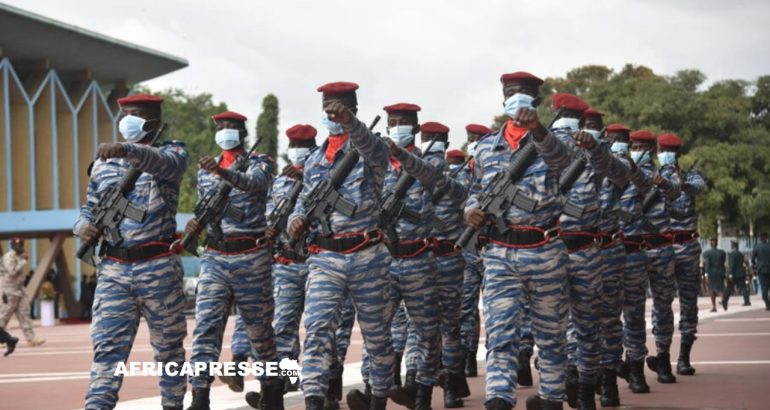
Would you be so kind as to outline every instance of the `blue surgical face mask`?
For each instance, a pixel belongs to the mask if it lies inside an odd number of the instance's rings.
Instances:
[[[476,149],[478,144],[478,141],[469,142],[466,148],[468,155],[472,156],[470,157],[475,157],[476,153]]]
[[[225,150],[229,150],[237,147],[241,144],[240,137],[240,132],[235,129],[222,129],[217,131],[215,135],[215,140],[217,144],[221,149]]]
[[[388,134],[389,138],[395,142],[399,146],[403,148],[413,143],[414,139],[414,135],[412,134],[413,126],[411,125],[398,125],[388,129]]]
[[[431,147],[429,152],[439,152],[443,153],[446,149],[446,142],[440,141],[435,141]],[[430,145],[432,141],[425,141],[421,144],[421,148],[423,152],[427,153],[428,146]]]
[[[304,166],[305,161],[310,152],[310,148],[289,148],[287,151],[287,156],[293,165]]]
[[[583,131],[592,135],[593,139],[598,142],[600,141],[601,132],[597,130],[589,129],[583,129]]]
[[[615,153],[616,154],[627,154],[629,150],[629,146],[628,143],[624,142],[615,142],[613,143],[612,143],[610,148],[611,152]]]
[[[505,100],[504,104],[504,108],[506,113],[510,118],[514,118],[519,108],[533,108],[534,97],[526,94],[520,93],[516,93]]]
[[[676,153],[674,152],[659,152],[657,155],[658,160],[661,165],[661,166],[672,165],[676,164]]]
[[[137,142],[142,140],[146,136],[148,132],[143,130],[144,125],[146,121],[145,119],[132,115],[125,115],[119,122],[119,130],[124,139],[129,142]]]
[[[579,129],[579,118],[570,118],[562,117],[555,121],[551,129],[565,128],[569,128],[572,133],[576,133]]]
[[[344,129],[343,129],[342,125],[329,119],[327,113],[323,111],[321,123],[328,129],[330,135],[339,135],[344,133]]]
[[[631,151],[630,154],[631,158],[634,162],[638,164],[642,164],[646,163],[650,161],[650,156],[649,151]],[[644,156],[641,155],[644,153]]]

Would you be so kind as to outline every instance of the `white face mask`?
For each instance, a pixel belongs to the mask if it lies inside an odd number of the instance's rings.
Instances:
[[[221,149],[226,150],[230,150],[239,146],[240,144],[240,132],[235,129],[223,129],[216,132],[215,136],[215,140],[217,144]]]
[[[507,115],[512,119],[515,115],[519,108],[533,108],[532,103],[534,101],[534,97],[526,94],[520,93],[516,93],[505,100],[504,105],[504,109]]]
[[[610,148],[611,152],[615,153],[616,154],[627,154],[629,150],[629,146],[628,143],[624,142],[615,142],[613,143],[612,143]]]
[[[342,125],[329,119],[326,112],[322,112],[322,118],[321,122],[329,131],[330,135],[339,135],[344,133],[344,129],[343,129]]]
[[[469,156],[474,157],[475,157],[476,153],[477,145],[478,145],[478,141],[474,141],[467,144],[466,149]]]
[[[388,134],[391,139],[399,146],[403,148],[411,144],[414,140],[414,135],[412,134],[413,126],[411,125],[398,125],[400,126],[395,126],[388,129]]]
[[[310,151],[310,148],[288,148],[287,155],[292,164],[292,165],[303,166],[308,155]]]
[[[575,118],[560,118],[553,123],[552,129],[563,128],[569,128],[572,133],[576,133],[579,129],[579,119]]]
[[[601,133],[599,130],[587,129],[585,129],[581,130],[591,135],[595,141],[599,142],[599,140]]]
[[[668,151],[669,152],[661,152],[657,154],[657,156],[658,160],[661,165],[661,166],[672,165],[676,164],[676,154],[677,153]]]
[[[649,151],[631,151],[630,155],[632,160],[639,165],[644,164],[650,161],[650,155]]]
[[[142,140],[149,132],[142,130],[147,120],[133,115],[125,115],[119,122],[119,130],[124,139],[129,142],[137,142]]]
[[[427,153],[428,146],[432,143],[434,144],[430,147],[430,152],[439,152],[443,153],[446,149],[446,142],[438,141],[432,142],[434,141],[424,141],[421,146],[422,152]]]

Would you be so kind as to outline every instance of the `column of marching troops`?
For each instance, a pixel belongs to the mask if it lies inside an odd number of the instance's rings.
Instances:
[[[387,105],[387,139],[356,117],[358,104],[355,83],[339,82],[319,86],[327,138],[318,146],[314,127],[299,124],[287,129],[291,165],[273,180],[274,161],[262,154],[247,155],[245,117],[232,111],[213,116],[220,155],[199,160],[198,193],[201,198],[227,185],[229,203],[217,218],[202,220],[199,211],[186,227],[188,236],[208,230],[197,293],[191,362],[208,363],[219,360],[225,324],[233,304],[239,313],[231,350],[235,362],[302,359],[301,385],[307,409],[336,409],[342,399],[342,367],[356,316],[365,346],[361,368],[366,389],[349,391],[345,399],[350,409],[385,409],[387,399],[411,409],[430,409],[433,386],[444,388],[444,408],[459,408],[469,393],[466,377],[476,377],[480,292],[486,333],[486,409],[512,409],[517,401],[517,386],[532,386],[533,347],[537,345],[538,392],[527,400],[526,409],[561,409],[564,402],[581,409],[594,409],[596,393],[602,406],[620,406],[617,377],[625,378],[634,394],[651,391],[644,374],[645,361],[660,383],[675,383],[669,359],[675,320],[671,304],[677,290],[681,306],[678,375],[695,374],[688,357],[696,337],[700,246],[697,238],[694,196],[705,188],[704,178],[696,170],[683,171],[676,165],[681,138],[602,122],[602,114],[574,95],[557,94],[552,97],[553,119],[545,126],[536,113],[542,79],[523,71],[502,75],[503,107],[509,118],[496,133],[474,123],[467,127],[469,162],[461,150],[447,151],[449,128],[437,122],[418,122],[418,105],[406,103]],[[123,379],[114,370],[128,358],[141,316],[147,321],[156,362],[185,362],[183,342],[187,332],[183,310],[182,269],[175,240],[180,181],[189,161],[183,142],[149,144],[160,129],[162,98],[139,93],[122,99],[119,129],[126,142],[101,144],[91,171],[86,200],[73,231],[87,243],[103,235],[92,214],[102,195],[132,167],[142,171],[126,198],[146,211],[144,218],[119,221],[120,240],[103,245],[91,329],[95,351],[85,409],[112,409]],[[283,409],[283,393],[300,388],[283,377],[260,377],[261,391],[246,393],[246,400],[255,409]],[[182,409],[187,377],[163,374],[159,381],[163,409]],[[211,375],[192,376],[192,410],[208,409]],[[652,321],[656,352],[649,356],[646,345],[645,297],[648,283],[653,296]],[[276,209],[289,207],[283,226],[269,222]],[[243,377],[222,377],[232,390],[243,391]],[[306,335],[301,344],[298,329],[303,312]],[[457,246],[461,235],[478,246]]]

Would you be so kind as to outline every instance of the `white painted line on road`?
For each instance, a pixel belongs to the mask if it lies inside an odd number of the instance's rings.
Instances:
[[[82,376],[76,376],[54,377],[43,377],[33,378],[11,379],[4,379],[0,380],[0,384],[23,383],[38,382],[57,381],[68,380],[89,379],[90,376],[87,374]]]
[[[90,372],[48,372],[44,373],[18,373],[4,374],[0,374],[0,379],[13,378],[45,377],[68,376],[81,376],[85,375],[88,376]]]
[[[770,318],[726,318],[724,319],[716,319],[713,321],[718,322],[765,322],[770,321]]]

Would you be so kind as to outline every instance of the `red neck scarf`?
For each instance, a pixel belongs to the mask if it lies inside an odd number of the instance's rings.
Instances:
[[[505,125],[504,136],[505,139],[512,151],[516,151],[519,147],[520,140],[528,133],[528,129],[515,126],[512,120],[510,118]]]
[[[343,133],[345,134],[334,135],[330,135],[327,140],[328,143],[326,148],[325,155],[326,158],[329,163],[333,163],[335,155],[348,139],[349,133]]]
[[[228,150],[223,150],[220,159],[219,165],[223,168],[227,168],[233,163],[237,160],[238,156],[244,153],[243,147],[239,147],[234,149]]]

